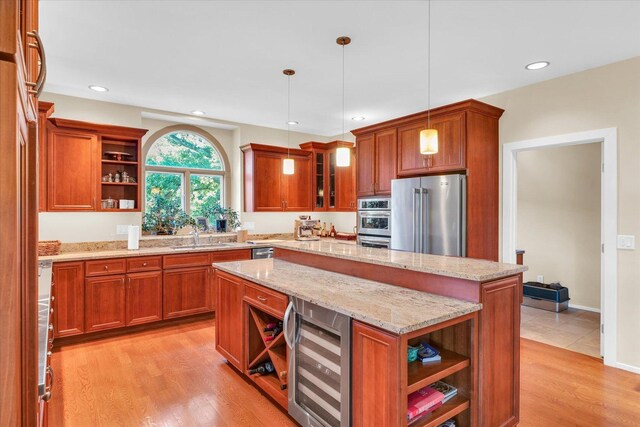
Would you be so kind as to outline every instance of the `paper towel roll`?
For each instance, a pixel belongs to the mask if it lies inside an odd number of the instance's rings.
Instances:
[[[131,225],[128,228],[128,249],[131,250],[138,250],[139,248],[140,227]]]

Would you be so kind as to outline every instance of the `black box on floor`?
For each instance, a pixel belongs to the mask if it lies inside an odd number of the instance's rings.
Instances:
[[[558,312],[568,309],[569,296],[569,292],[568,288],[555,284],[550,285],[537,282],[527,282],[523,284],[523,305]]]

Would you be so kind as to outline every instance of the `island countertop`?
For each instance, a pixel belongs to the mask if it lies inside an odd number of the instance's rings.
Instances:
[[[279,260],[275,258],[221,263],[213,263],[215,268],[288,295],[300,298],[396,334],[404,334],[454,318],[480,310],[483,305],[451,298],[413,290]]]
[[[345,259],[352,261],[381,265],[420,272],[481,282],[488,281],[521,273],[527,270],[526,266],[469,258],[424,254],[377,248],[371,248],[337,241],[322,240],[318,241],[288,241],[276,243],[273,247],[324,256]]]

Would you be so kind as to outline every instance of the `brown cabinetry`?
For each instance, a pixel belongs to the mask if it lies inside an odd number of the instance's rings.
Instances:
[[[126,301],[126,325],[129,326],[162,320],[162,311],[163,307],[162,302],[162,271],[149,271],[147,272],[128,273],[126,278],[127,282]]]
[[[165,319],[185,316],[194,314],[207,312],[212,310],[211,304],[212,300],[210,295],[211,289],[210,282],[211,276],[211,267],[196,267],[168,270],[163,273],[164,292],[163,301],[163,311]]]
[[[342,141],[335,141],[328,143],[312,142],[300,144],[301,149],[312,153],[312,184],[311,191],[313,195],[313,211],[356,211],[355,174],[356,169],[353,143]],[[340,147],[348,147],[351,151],[350,167],[337,167],[336,150]]]
[[[67,262],[65,263],[54,263],[53,268],[53,276],[55,283],[55,298],[53,302],[54,314],[53,318],[54,330],[54,337],[58,338],[80,334],[84,333],[84,319],[85,285],[84,262]]]
[[[397,136],[396,129],[393,128],[370,134],[358,136],[356,144],[357,150],[357,178],[356,185],[358,197],[374,196],[375,195],[387,196],[391,194],[391,180],[397,178],[396,165]]]
[[[95,124],[57,118],[46,120],[47,136],[41,143],[47,149],[45,158],[41,157],[41,161],[46,160],[45,168],[41,167],[41,173],[46,172],[46,189],[47,211],[140,211],[141,192],[139,183],[141,178],[140,155],[141,138],[148,131],[141,129]],[[123,209],[104,206],[101,201],[111,199],[116,203],[121,199],[134,200],[135,209]],[[135,182],[130,182],[103,182],[102,177],[111,174],[115,179],[116,173],[122,174],[126,172]]]
[[[453,173],[465,173],[467,194],[466,205],[466,253],[468,257],[498,261],[498,159],[498,122],[503,110],[475,100],[468,100],[431,110],[431,127],[438,129],[439,149],[437,154],[426,156],[419,153],[419,132],[427,127],[427,111],[418,113],[352,131],[357,140],[357,191],[358,197],[390,194],[390,181],[398,177],[420,176]]]
[[[49,211],[95,211],[97,204],[97,189],[96,185],[97,177],[97,137],[93,134],[81,131],[60,129],[52,125],[48,131],[47,145],[48,149],[48,185],[47,190]]]
[[[86,279],[85,286],[85,312],[86,332],[92,332],[126,326],[126,300],[125,275],[114,275],[116,276],[92,277]]]
[[[216,331],[215,336],[216,350],[225,356],[229,362],[241,371],[243,371],[244,361],[243,356],[244,350],[243,327],[243,315],[242,304],[244,292],[244,285],[243,281],[231,275],[218,271],[216,272],[217,288],[217,296],[218,306],[216,314]]]
[[[242,147],[244,163],[244,192],[245,212],[312,211],[312,195],[310,191],[312,175],[311,152],[295,149],[287,150],[286,148],[256,144],[251,144]],[[282,173],[283,161],[288,155],[294,160],[294,175],[286,175]]]
[[[47,184],[48,180],[47,173],[47,127],[48,119],[54,110],[54,104],[49,102],[39,101],[38,105],[38,185],[39,211],[47,211]]]

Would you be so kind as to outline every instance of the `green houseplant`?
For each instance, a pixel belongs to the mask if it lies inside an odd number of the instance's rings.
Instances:
[[[202,211],[204,216],[211,221],[215,221],[215,226],[216,232],[225,232],[230,229],[235,230],[241,226],[238,212],[230,208],[223,208],[218,202],[214,202],[202,207]]]
[[[189,225],[193,226],[197,225],[195,219],[185,213],[182,209],[178,201],[168,199],[160,194],[151,194],[143,220],[142,227],[143,231],[154,233],[160,235],[169,235],[173,234],[178,230]]]

